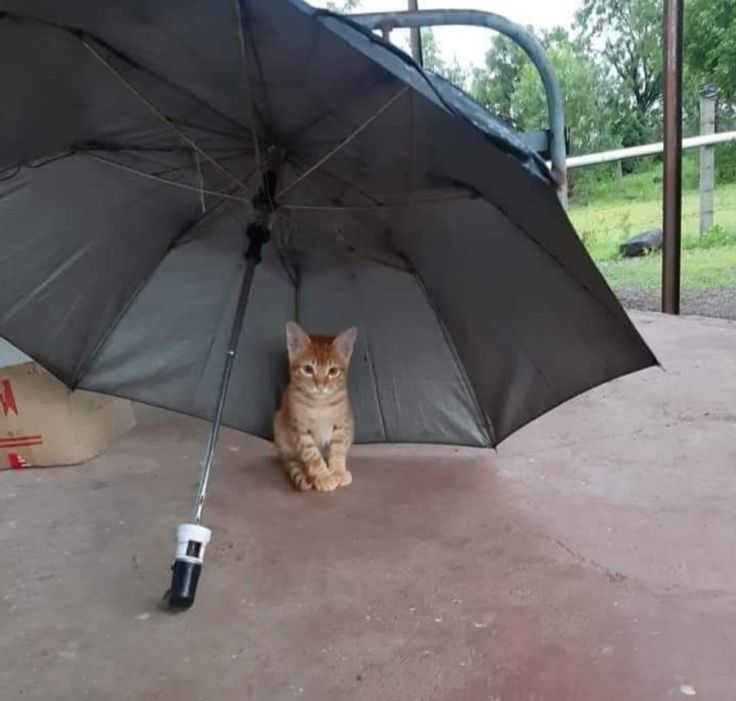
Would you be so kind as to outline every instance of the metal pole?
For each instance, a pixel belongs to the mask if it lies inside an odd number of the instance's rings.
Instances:
[[[553,67],[538,39],[523,27],[499,15],[479,10],[423,10],[406,12],[360,13],[350,15],[351,19],[370,29],[392,30],[398,28],[411,28],[425,26],[465,25],[486,27],[507,36],[520,46],[530,58],[540,75],[545,91],[550,129],[550,158],[557,183],[559,199],[565,208],[567,203],[567,168],[563,95]]]
[[[201,473],[196,497],[193,523],[199,525],[201,521],[207,489],[212,467],[214,452],[220,429],[228,392],[230,380],[256,266],[260,263],[262,245],[268,241],[270,234],[270,225],[276,180],[274,172],[269,170],[264,176],[264,186],[255,199],[256,220],[247,226],[248,247],[244,252],[245,267],[226,352],[225,361],[218,392],[215,415],[210,431],[205,452],[203,468]]]
[[[713,146],[706,146],[701,148],[700,153],[699,183],[700,209],[699,236],[703,237],[712,228],[714,221],[714,202],[715,154]],[[716,106],[718,91],[714,85],[706,85],[699,91],[700,101],[700,135],[712,135],[715,131],[715,124]]]
[[[421,36],[421,30],[419,26],[410,28],[411,54],[418,65],[423,66],[423,54]],[[408,11],[418,11],[418,0],[408,0]]]
[[[679,315],[680,309],[681,225],[681,205],[682,111],[682,60],[683,0],[664,0],[664,166],[662,288],[662,312]]]
[[[213,461],[214,451],[218,439],[234,361],[255,270],[258,260],[247,258],[225,358],[225,363],[221,377],[215,414],[208,438],[202,470],[200,477],[195,504],[193,523],[200,525]]]
[[[615,162],[631,158],[654,155],[662,153],[664,149],[663,141],[649,144],[571,157],[567,159],[567,169],[591,166],[611,162]],[[736,131],[715,133],[711,135],[700,135],[682,139],[682,150],[718,145],[736,141]]]
[[[204,464],[200,477],[195,506],[194,517],[192,523],[180,524],[177,529],[177,544],[176,553],[172,567],[171,584],[163,599],[164,605],[172,612],[185,611],[193,605],[203,565],[205,552],[211,539],[211,530],[201,525],[202,516],[208,483],[212,467],[214,451],[220,429],[232,367],[255,269],[260,256],[246,258],[246,265],[240,290],[218,394],[215,416],[210,432],[206,450]],[[252,224],[248,226],[251,249],[254,240],[260,240],[259,249],[265,239],[257,235],[251,236],[252,227],[257,226]]]

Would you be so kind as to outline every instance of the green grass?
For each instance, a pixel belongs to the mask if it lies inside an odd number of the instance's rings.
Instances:
[[[682,257],[682,286],[686,289],[711,289],[717,287],[736,287],[736,246],[720,248],[685,250]],[[599,261],[598,265],[609,284],[615,290],[629,288],[637,288],[655,290],[659,289],[661,283],[662,267],[661,257],[658,253],[641,258]]]
[[[571,199],[577,206],[593,205],[600,208],[605,203],[655,201],[661,197],[662,189],[661,179],[662,175],[662,163],[649,158],[630,162],[638,165],[634,172],[617,179],[614,175],[615,170],[612,164],[572,171],[571,178],[572,186]],[[698,187],[699,165],[697,153],[689,150],[683,158],[682,169],[683,189],[695,191]]]
[[[613,288],[640,288],[655,289],[660,285],[661,271],[661,258],[658,253],[635,259],[621,259],[617,247],[630,236],[661,225],[662,187],[656,180],[660,168],[654,168],[626,176],[618,181],[587,182],[583,198],[573,195],[569,215],[586,247]],[[718,184],[715,193],[715,227],[702,238],[698,235],[699,217],[699,199],[697,190],[692,188],[683,192],[682,224],[683,228],[682,287],[704,289],[723,286],[736,287],[736,184]],[[683,164],[683,185],[697,183],[697,161],[689,157]]]

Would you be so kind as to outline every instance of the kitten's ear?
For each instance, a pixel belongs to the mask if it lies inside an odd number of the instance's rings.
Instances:
[[[357,328],[353,327],[343,332],[334,339],[333,346],[336,351],[343,359],[346,364],[349,363],[357,336]]]
[[[290,359],[294,357],[310,343],[310,336],[295,322],[289,321],[286,326],[286,333],[288,354]]]

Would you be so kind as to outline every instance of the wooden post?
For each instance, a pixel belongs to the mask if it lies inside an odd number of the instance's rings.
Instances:
[[[713,146],[705,146],[700,149],[699,193],[700,197],[700,217],[699,234],[701,238],[712,228],[714,220],[715,153]],[[699,92],[700,100],[700,135],[715,134],[715,120],[718,89],[711,85],[704,85]]]
[[[410,27],[411,49],[412,57],[419,66],[423,66],[423,55],[420,28],[418,27]],[[418,11],[418,0],[408,0],[408,7],[409,11]]]
[[[619,160],[615,162],[615,179],[617,186],[621,186],[623,179],[623,161]]]

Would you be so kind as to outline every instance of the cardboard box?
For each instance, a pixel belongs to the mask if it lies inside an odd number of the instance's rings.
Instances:
[[[132,406],[127,400],[103,396],[84,391],[71,392],[58,380],[36,363],[0,338],[0,470],[36,466],[68,465],[84,462],[100,454],[116,438],[134,426],[135,422]]]

